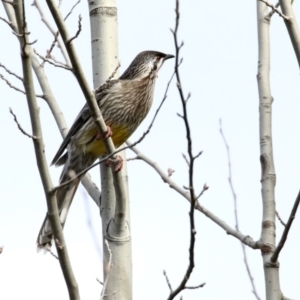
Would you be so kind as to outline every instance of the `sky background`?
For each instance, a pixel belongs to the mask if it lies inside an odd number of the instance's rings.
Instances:
[[[189,115],[195,151],[204,151],[196,163],[195,180],[196,191],[200,192],[205,182],[210,188],[201,199],[201,203],[234,228],[233,199],[228,182],[228,164],[226,150],[219,131],[219,120],[222,119],[223,130],[230,148],[233,182],[237,197],[240,228],[243,233],[259,240],[262,214],[259,151],[257,71],[257,44],[256,1],[181,1],[179,39],[183,41],[181,75],[185,96],[190,91],[192,96],[188,103]],[[0,245],[5,246],[0,258],[0,299],[67,299],[67,292],[58,261],[48,254],[37,253],[35,241],[46,211],[46,203],[35,159],[32,141],[18,130],[8,110],[11,106],[24,130],[30,132],[31,128],[25,96],[9,88],[4,82],[0,81],[1,158],[0,227]],[[166,299],[169,291],[162,271],[166,270],[173,288],[177,286],[184,275],[188,262],[189,232],[188,202],[168,187],[152,169],[142,161],[130,161],[128,165],[131,211],[133,266],[133,291],[135,300]],[[300,100],[299,67],[283,20],[275,14],[271,22],[271,87],[273,98],[273,139],[276,176],[276,205],[281,217],[286,220],[299,190],[300,166]],[[183,291],[183,299],[227,300],[254,299],[244,264],[240,242],[227,234],[219,227],[200,213],[196,212],[197,237],[195,252],[196,266],[188,285],[207,284],[203,289]],[[174,0],[129,0],[117,2],[118,9],[120,73],[125,70],[137,53],[146,50],[155,50],[171,54],[175,52],[170,28],[175,28]],[[95,277],[102,279],[102,252],[97,250],[88,223],[90,218],[97,236],[101,237],[101,223],[97,207],[88,197],[84,189],[79,187],[64,230],[70,256],[82,299],[99,299],[101,288]],[[188,171],[181,153],[186,153],[185,128],[177,113],[181,113],[181,104],[173,81],[167,98],[151,132],[138,147],[164,170],[175,169],[172,179],[181,186],[188,184]],[[70,72],[46,64],[45,69],[54,93],[69,127],[86,101]],[[293,299],[300,299],[299,283],[300,267],[299,218],[295,219],[287,243],[280,256],[280,277],[283,294]],[[87,77],[92,87],[90,32],[87,1],[81,1],[67,22],[70,33],[76,33],[79,13],[83,18],[83,29],[75,44]],[[22,71],[18,41],[7,24],[0,20],[1,43],[0,62],[21,76]],[[61,136],[49,109],[42,99],[38,99],[42,121],[46,154],[49,165],[61,142]],[[26,0],[27,18],[31,40],[39,40],[34,46],[43,55],[50,46],[54,38],[41,21],[37,10]],[[157,81],[153,107],[149,115],[130,140],[136,141],[147,128],[164,94],[165,88],[174,67],[174,60],[164,63]],[[262,258],[259,250],[247,249],[248,259],[259,295],[264,300],[264,284]],[[57,185],[61,169],[51,167],[52,182]],[[75,1],[64,1],[62,9],[65,16]],[[0,68],[0,72],[21,89],[20,83]],[[300,21],[300,2],[295,0],[294,11]],[[91,172],[94,181],[99,182],[98,168]],[[282,225],[277,222],[277,238],[281,237]],[[6,17],[4,9],[0,5],[0,17]],[[133,152],[127,151],[127,157],[134,157]],[[54,53],[60,60],[60,52],[56,49]],[[41,91],[36,83],[36,94]]]

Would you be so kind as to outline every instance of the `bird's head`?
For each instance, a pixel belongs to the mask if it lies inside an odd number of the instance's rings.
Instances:
[[[153,73],[155,77],[158,71],[163,64],[165,60],[169,59],[174,57],[174,55],[165,54],[160,52],[154,51],[146,51],[139,53],[135,58],[130,65],[122,75],[120,79],[126,80],[141,79],[146,77]]]

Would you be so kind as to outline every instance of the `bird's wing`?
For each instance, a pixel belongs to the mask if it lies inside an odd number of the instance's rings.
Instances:
[[[51,163],[51,165],[55,164],[59,159],[63,153],[70,141],[72,137],[84,124],[91,116],[91,113],[86,103],[84,106],[75,120],[75,121],[71,127],[63,141],[58,150]]]
[[[79,113],[74,122],[63,141],[58,150],[51,163],[51,165],[57,163],[60,159],[64,151],[69,143],[71,139],[79,130],[91,117],[91,113],[87,104],[85,104],[81,111]],[[112,80],[102,85],[98,88],[95,90],[96,98],[98,105],[101,100],[107,94],[109,89],[115,84],[119,81],[117,80]],[[60,162],[59,165],[61,164]]]

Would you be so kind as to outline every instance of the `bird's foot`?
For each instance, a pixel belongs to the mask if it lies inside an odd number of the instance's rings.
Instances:
[[[110,127],[108,126],[107,125],[107,130],[104,134],[104,138],[101,133],[98,132],[95,137],[95,140],[101,140],[106,139],[112,136],[112,131]]]
[[[111,159],[106,160],[106,166],[109,167],[111,166],[111,162],[114,162],[115,164],[114,168],[114,172],[118,172],[122,169],[123,165],[123,158],[119,155],[115,155],[115,158],[113,159],[109,158]]]

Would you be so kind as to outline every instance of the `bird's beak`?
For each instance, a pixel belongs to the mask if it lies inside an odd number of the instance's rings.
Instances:
[[[164,57],[164,61],[171,58],[174,58],[176,56],[169,54],[168,54]]]

